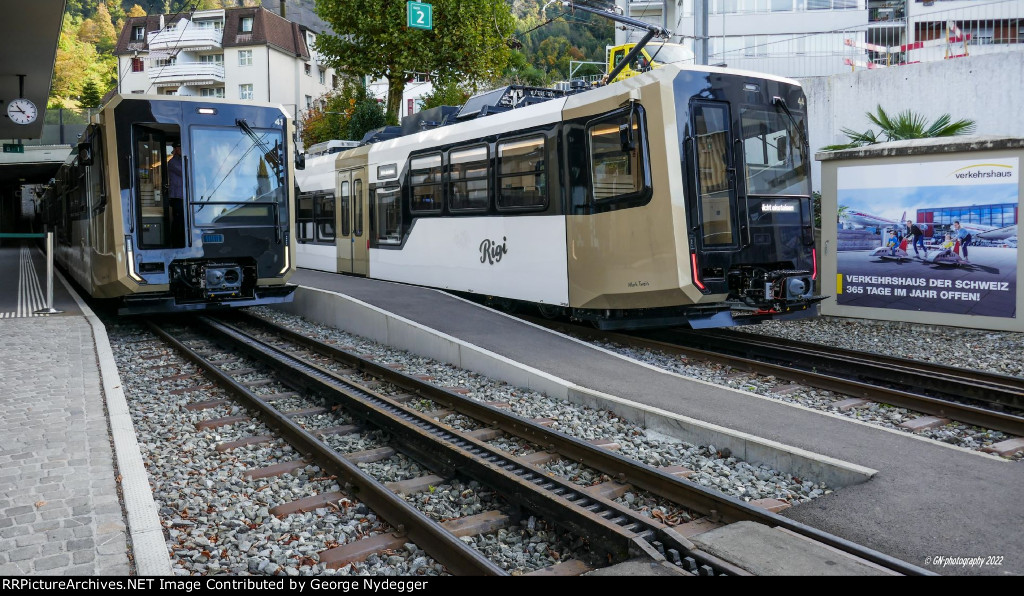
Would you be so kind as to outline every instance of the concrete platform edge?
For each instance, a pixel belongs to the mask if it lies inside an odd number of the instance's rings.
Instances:
[[[84,314],[92,329],[96,347],[101,380],[107,407],[125,509],[127,514],[133,560],[138,576],[172,576],[170,557],[166,547],[157,508],[148,479],[119,375],[104,325],[61,274],[55,270],[55,275],[65,287]]]
[[[750,462],[766,464],[777,470],[785,471],[795,476],[811,478],[825,482],[830,488],[839,488],[867,481],[877,474],[876,470],[753,435],[648,406],[642,406],[611,395],[576,386],[570,386],[568,398],[570,402],[606,409],[624,418],[640,424],[649,430],[697,444],[712,445],[719,449],[728,448],[735,457]]]
[[[608,394],[582,387],[432,329],[346,295],[322,289],[301,286],[295,291],[293,302],[274,306],[279,310],[360,335],[377,342],[452,364],[480,374],[580,404],[609,410],[650,430],[691,442],[729,448],[738,457],[754,463],[762,463],[794,475],[814,477],[834,488],[865,482],[875,474],[875,470],[655,408],[634,403]]]

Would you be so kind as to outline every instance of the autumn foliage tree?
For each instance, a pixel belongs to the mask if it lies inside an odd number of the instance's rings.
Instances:
[[[385,125],[385,116],[379,103],[358,81],[348,80],[340,91],[326,94],[302,115],[301,122],[301,139],[305,148],[329,140],[361,140],[367,131]]]
[[[412,29],[406,26],[406,0],[316,0],[316,12],[338,35],[320,35],[316,42],[316,50],[328,58],[331,66],[351,76],[381,78],[388,82],[388,91],[386,113],[389,120],[396,121],[409,72],[431,72],[443,81],[457,80],[472,84],[494,78],[503,71],[508,62],[510,51],[505,43],[516,28],[510,7],[505,0],[433,0],[433,30]]]

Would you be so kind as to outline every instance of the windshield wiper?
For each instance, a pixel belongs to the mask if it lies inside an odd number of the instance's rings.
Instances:
[[[773,96],[772,102],[777,108],[781,108],[782,110],[790,120],[799,137],[803,147],[809,151],[809,142],[804,133],[802,128],[789,109],[784,99],[779,96]]]
[[[269,162],[274,170],[275,176],[280,182],[282,179],[281,164],[276,147],[278,141],[275,141],[275,149],[271,149],[255,132],[250,126],[245,119],[236,119],[236,124],[261,150],[265,159]]]

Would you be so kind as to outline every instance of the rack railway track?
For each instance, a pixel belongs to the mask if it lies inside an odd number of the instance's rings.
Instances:
[[[576,325],[525,316],[524,320],[558,331],[590,340],[609,341],[636,348],[653,349],[787,380],[807,386],[901,407],[940,418],[953,420],[1018,436],[1024,436],[1024,418],[1019,412],[1024,411],[1024,379],[811,343],[725,330],[698,331],[681,329],[611,333]]]
[[[243,316],[226,321],[202,317],[194,320],[185,331],[187,340],[174,337],[184,331],[150,323],[156,332],[222,386],[281,433],[303,458],[292,467],[313,463],[344,480],[355,496],[385,519],[399,536],[377,539],[380,544],[411,540],[455,574],[500,574],[507,573],[458,538],[465,533],[491,531],[510,522],[508,512],[490,511],[482,518],[437,523],[415,509],[389,487],[369,476],[324,441],[322,429],[319,435],[296,423],[297,412],[280,411],[269,398],[252,391],[266,381],[240,380],[223,366],[231,366],[249,376],[255,371],[272,371],[276,381],[304,394],[326,397],[328,411],[343,411],[353,423],[335,433],[373,426],[395,439],[386,449],[402,451],[434,472],[433,476],[404,482],[405,489],[428,486],[454,474],[466,476],[493,488],[508,501],[512,511],[527,511],[554,521],[567,532],[587,539],[590,554],[537,572],[541,574],[576,574],[641,555],[674,563],[685,571],[700,575],[743,575],[747,572],[698,548],[687,536],[738,521],[751,521],[790,531],[904,575],[923,573],[921,569],[685,480],[687,470],[647,466],[614,452],[614,446],[581,440],[547,428],[545,420],[530,420],[511,414],[498,404],[480,402],[372,360],[253,317]],[[645,491],[685,509],[693,521],[676,526],[645,515],[614,499],[629,490]],[[603,473],[608,481],[585,487],[545,471],[542,464],[559,459],[571,460]],[[319,555],[321,560],[343,562],[357,549],[364,556],[372,550],[373,544],[360,547],[345,545]],[[516,455],[488,444],[499,436],[512,437],[533,447]],[[280,511],[311,510],[339,496],[309,497]],[[465,432],[442,422],[453,414],[475,421],[476,429]],[[437,408],[424,413],[409,404],[429,403]],[[374,390],[387,386],[392,395]]]

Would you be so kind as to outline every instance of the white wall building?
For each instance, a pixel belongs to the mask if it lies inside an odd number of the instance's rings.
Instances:
[[[936,60],[965,51],[942,43],[925,48],[890,54],[868,49],[869,45],[892,47],[939,39],[946,33],[946,22],[952,21],[971,37],[967,51],[971,54],[1024,49],[1024,0],[708,0],[709,63],[793,77],[823,76],[851,70],[848,60],[859,66]],[[694,30],[694,3],[702,0],[615,0],[625,15],[664,26],[674,32],[672,41],[692,46]],[[633,29],[616,29],[616,44],[638,40],[644,33]]]
[[[407,78],[400,109],[398,115],[400,120],[421,110],[424,97],[432,93],[433,87],[431,76],[425,73],[407,73]],[[368,91],[381,102],[386,102],[388,90],[388,83],[386,79],[368,80],[367,85]]]
[[[282,104],[294,118],[325,93],[340,84],[335,73],[313,49],[314,32],[260,6],[191,12],[178,15],[160,15],[127,18],[114,53],[118,58],[118,93],[169,94],[207,96],[237,100],[249,100]]]

